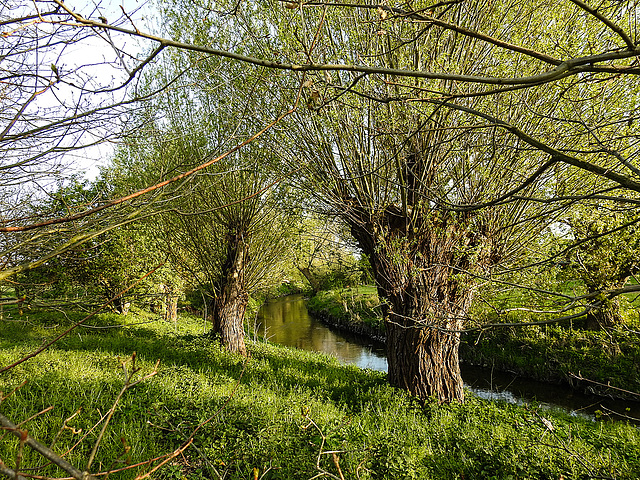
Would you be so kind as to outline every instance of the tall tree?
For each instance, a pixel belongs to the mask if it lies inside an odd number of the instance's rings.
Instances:
[[[570,67],[559,60],[565,47],[577,57],[581,48],[606,49],[619,31],[606,17],[581,2],[556,6],[552,12],[509,2],[465,1],[435,5],[428,14],[381,6],[312,12],[300,10],[292,23],[315,34],[314,41],[306,44],[307,63],[316,66],[341,63],[345,59],[363,59],[347,73],[314,75],[308,72],[305,83],[309,116],[300,115],[290,127],[292,151],[306,158],[304,183],[331,212],[344,218],[364,252],[369,256],[380,294],[388,300],[386,319],[390,382],[424,398],[435,395],[441,402],[464,398],[457,357],[459,333],[465,326],[476,283],[474,278],[496,276],[496,265],[509,259],[535,238],[540,229],[572,201],[610,192],[610,180],[634,189],[634,167],[619,154],[622,146],[629,153],[628,136],[616,137],[630,111],[583,98],[603,98],[608,94],[599,76],[607,77],[619,67],[603,67],[579,79],[571,78]],[[575,22],[584,22],[583,43],[560,48],[554,39],[575,27]],[[522,46],[536,22],[551,13],[557,22]],[[573,166],[597,174],[584,183],[575,183]],[[540,63],[563,66],[558,71],[540,75]],[[534,18],[526,25],[518,21],[524,10]],[[628,176],[610,173],[621,164]],[[635,56],[627,40],[623,56]],[[297,36],[290,44],[306,46]],[[621,13],[612,4],[610,13]],[[592,139],[598,146],[589,150]],[[587,161],[573,155],[578,151]]]
[[[548,207],[521,199],[484,208],[466,207],[491,202],[504,193],[516,189],[523,198],[533,194],[552,178],[544,173],[531,182],[525,180],[541,166],[541,156],[531,153],[524,157],[520,142],[480,122],[437,105],[411,105],[402,96],[421,90],[443,92],[450,88],[449,81],[402,84],[392,75],[380,78],[352,78],[363,94],[361,100],[335,98],[324,88],[328,81],[318,76],[307,81],[308,115],[299,114],[290,129],[291,158],[305,158],[305,171],[301,181],[331,213],[343,219],[371,263],[379,293],[387,301],[385,315],[390,382],[423,399],[434,397],[441,401],[464,399],[458,356],[459,334],[465,327],[476,287],[475,276],[490,276],[494,266],[516,254],[545,224]],[[384,33],[379,32],[385,15],[370,10],[352,24],[351,36],[333,48],[354,57],[367,55],[383,68],[393,69],[400,63],[415,61],[423,68],[444,67],[461,76],[493,68],[481,59],[490,57],[491,50],[476,39],[407,22],[385,25]],[[440,18],[471,29],[482,25],[483,7],[475,4],[445,9]],[[541,104],[540,93],[532,90],[511,106],[510,117],[526,116],[526,104]],[[488,106],[479,89],[465,88],[466,106],[479,109]],[[404,42],[410,42],[414,49],[402,50]],[[397,99],[383,103],[380,99]]]
[[[567,221],[571,228],[568,233],[573,237],[574,247],[569,250],[570,262],[577,277],[583,281],[586,288],[587,300],[594,304],[595,308],[589,310],[586,316],[586,328],[594,329],[612,328],[622,323],[619,297],[611,294],[618,290],[623,289],[629,278],[640,271],[640,232],[638,226],[638,218],[635,206],[621,205],[603,201],[592,205],[579,205]]]
[[[289,227],[278,212],[277,205],[270,194],[254,195],[265,187],[265,176],[254,167],[234,168],[233,173],[223,172],[219,178],[198,178],[189,199],[178,204],[174,212],[165,216],[165,234],[175,258],[189,270],[202,285],[207,285],[210,299],[208,309],[214,331],[220,334],[223,344],[230,350],[245,354],[244,335],[244,321],[246,308],[250,294],[279,282],[280,267],[287,247],[287,232]]]
[[[273,165],[277,157],[262,144],[254,142],[243,150],[195,174],[180,184],[165,188],[156,204],[162,211],[161,233],[174,260],[192,277],[190,282],[206,287],[209,299],[207,312],[215,331],[229,350],[245,354],[243,321],[250,293],[277,281],[289,228],[286,216],[281,213],[277,192],[279,177]],[[150,69],[147,78],[148,88],[154,90],[174,78],[172,89],[154,98],[140,114],[146,126],[131,137],[118,156],[116,169],[130,179],[136,189],[136,182],[151,183],[186,172],[222,152],[240,139],[250,138],[254,131],[262,126],[259,116],[268,107],[278,108],[277,102],[256,93],[264,90],[265,79],[260,76],[248,79],[246,66],[239,64],[236,68],[220,69],[220,60],[177,50],[156,68]],[[166,13],[165,28],[182,34],[200,36],[214,27],[208,20],[194,26],[183,9],[172,6]],[[226,42],[225,28],[219,28],[211,42]]]
[[[436,397],[441,401],[462,400],[464,396],[458,358],[459,334],[465,327],[469,308],[475,292],[474,275],[488,276],[495,264],[517,253],[544,225],[543,209],[539,205],[515,202],[495,208],[464,212],[455,211],[451,205],[481,202],[508,185],[517,185],[525,175],[525,165],[508,171],[518,154],[516,147],[494,132],[486,137],[471,129],[461,129],[452,115],[438,111],[420,118],[417,111],[410,122],[395,114],[391,119],[384,110],[371,105],[345,113],[342,106],[326,114],[331,119],[307,118],[294,133],[299,150],[294,158],[305,158],[305,172],[301,183],[317,193],[317,201],[348,224],[361,249],[369,257],[380,296],[387,301],[385,315],[390,382],[421,398]],[[530,169],[535,167],[536,159],[532,157],[523,161]],[[530,222],[526,229],[517,227],[520,221]]]

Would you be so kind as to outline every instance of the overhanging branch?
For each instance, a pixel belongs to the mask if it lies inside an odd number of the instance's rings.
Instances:
[[[597,64],[636,57],[640,57],[640,48],[618,51],[608,52],[565,60],[558,64],[555,68],[539,74],[521,77],[506,78],[455,74],[350,64],[309,63],[303,64],[286,63],[240,54],[226,50],[222,50],[205,46],[182,42],[154,35],[137,30],[133,30],[118,26],[105,24],[100,21],[88,19],[70,9],[67,5],[60,0],[53,0],[57,5],[63,9],[72,17],[73,21],[69,22],[53,22],[81,28],[97,28],[113,30],[129,36],[141,38],[158,43],[162,46],[203,53],[210,55],[237,60],[245,63],[277,70],[287,70],[297,72],[326,71],[339,71],[441,80],[446,80],[456,82],[495,85],[533,85],[552,82],[569,76],[592,71]],[[620,67],[622,73],[625,67]]]

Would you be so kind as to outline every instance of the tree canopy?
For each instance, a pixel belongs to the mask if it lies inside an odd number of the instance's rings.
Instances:
[[[459,0],[398,5],[263,0],[252,2],[181,2],[161,7],[158,26],[123,7],[117,18],[102,5],[91,6],[58,0],[42,0],[28,6],[7,4],[0,12],[4,90],[0,141],[3,226],[2,280],[34,268],[113,229],[146,216],[177,214],[166,224],[183,248],[201,237],[190,253],[190,258],[202,257],[197,270],[216,272],[246,256],[253,258],[282,243],[266,231],[278,223],[269,212],[279,209],[270,187],[285,177],[304,190],[305,206],[342,219],[370,261],[379,292],[387,301],[386,318],[391,383],[422,397],[436,396],[441,402],[463,398],[457,355],[460,332],[465,329],[479,279],[507,279],[522,252],[571,210],[594,200],[636,206],[640,185],[637,120],[639,59],[636,4],[631,1],[501,1]],[[136,143],[120,148],[120,165],[132,181],[128,190],[69,212],[45,208],[32,215],[25,204],[42,205],[39,198],[53,194],[51,179],[66,177],[60,168],[87,146],[117,139]],[[626,288],[609,280],[591,288],[609,299]],[[87,62],[70,54],[73,47],[101,53],[106,45],[109,54]],[[256,251],[239,249],[250,231],[263,239]],[[92,74],[96,63],[108,67],[109,73]],[[582,228],[573,220],[576,239]],[[146,144],[144,135],[157,135]]]

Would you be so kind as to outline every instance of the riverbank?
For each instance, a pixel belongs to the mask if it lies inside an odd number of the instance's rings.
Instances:
[[[594,422],[553,411],[486,401],[470,394],[464,404],[420,406],[401,391],[388,386],[382,373],[341,365],[333,357],[259,342],[248,342],[249,360],[230,354],[202,332],[202,319],[181,315],[176,324],[159,321],[153,315],[139,312],[125,316],[105,314],[90,320],[91,328],[80,328],[48,350],[0,376],[5,394],[18,389],[1,403],[2,413],[18,423],[31,417],[22,427],[60,453],[71,449],[65,459],[83,469],[101,427],[100,419],[112,406],[125,381],[120,363],[136,352],[137,377],[151,373],[157,360],[161,360],[155,375],[132,388],[121,399],[97,451],[93,471],[132,467],[117,473],[117,479],[132,479],[150,468],[136,464],[174,451],[193,434],[193,445],[166,463],[152,478],[162,479],[307,479],[324,473],[358,479],[595,478],[637,479],[640,474],[640,429],[622,423]],[[6,365],[39,347],[45,338],[52,338],[83,315],[70,312],[29,312],[29,316],[6,315],[0,323],[0,365]],[[0,444],[0,456],[11,468],[18,452],[18,442],[6,437]],[[21,461],[23,469],[44,464],[37,456],[27,453]],[[56,476],[51,466],[28,473]]]
[[[640,397],[632,392],[640,392],[640,346],[637,340],[637,333],[629,330],[618,330],[603,332],[577,330],[555,325],[515,328],[501,328],[463,335],[460,348],[461,361],[472,365],[487,366],[503,372],[513,373],[523,377],[568,386],[582,392],[622,399],[638,401]],[[384,342],[384,331],[378,298],[374,287],[357,287],[321,292],[309,299],[308,306],[310,313],[328,325]]]
[[[360,286],[358,287],[325,291],[321,291],[310,297],[307,302],[307,309],[314,317],[326,324],[346,331],[353,334],[362,335],[381,343],[385,343],[385,334],[380,305],[375,286]]]

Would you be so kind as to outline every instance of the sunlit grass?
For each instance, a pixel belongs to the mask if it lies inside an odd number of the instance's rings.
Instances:
[[[86,329],[75,332],[42,354],[1,375],[0,381],[5,394],[24,380],[29,381],[0,405],[2,413],[19,422],[53,405],[53,409],[24,424],[30,434],[63,453],[91,429],[112,404],[124,383],[121,361],[137,352],[137,364],[146,375],[160,359],[157,375],[128,391],[120,402],[97,456],[96,468],[124,467],[177,449],[203,420],[213,418],[195,434],[194,445],[153,478],[216,478],[249,479],[256,467],[264,479],[307,479],[319,473],[315,465],[324,436],[325,450],[335,452],[345,478],[378,479],[417,478],[421,479],[480,478],[578,478],[599,475],[622,479],[637,478],[640,473],[640,434],[636,428],[620,423],[598,423],[568,417],[562,414],[484,401],[470,395],[465,405],[422,405],[387,385],[384,374],[340,365],[334,357],[261,343],[249,343],[250,360],[227,353],[216,341],[202,334],[202,321],[195,318],[181,318],[177,326],[160,321],[141,324],[152,319],[148,314],[123,318],[108,315],[93,320],[93,326],[124,325],[120,328]],[[27,322],[0,322],[0,365],[6,365],[70,324],[72,318],[57,325],[35,315]],[[82,468],[98,432],[94,430],[66,458]],[[18,443],[5,436],[0,443],[0,458],[12,465]],[[340,476],[331,454],[320,455],[320,468]],[[41,465],[43,461],[30,452],[24,459],[25,465]],[[120,473],[117,478],[135,478],[134,472]],[[65,419],[79,412],[61,431]],[[543,416],[553,427],[553,431],[542,421]]]
[[[308,307],[310,312],[318,315],[327,315],[333,318],[348,322],[362,323],[376,330],[382,335],[384,328],[383,326],[381,304],[375,287],[371,286],[356,286],[347,288],[324,291],[319,292],[309,300]]]

